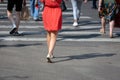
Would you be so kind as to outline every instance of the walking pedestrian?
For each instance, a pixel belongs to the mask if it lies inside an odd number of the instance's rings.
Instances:
[[[113,38],[113,30],[115,23],[116,7],[116,5],[115,0],[99,0],[99,5],[98,3],[99,7],[98,8],[99,16],[101,20],[101,26],[102,26],[100,30],[101,33],[104,34],[105,34],[105,32],[106,20],[110,21],[109,22],[109,37],[112,38]]]
[[[97,0],[92,0],[92,7],[93,9],[97,9],[97,2],[96,4]]]
[[[78,26],[78,22],[80,17],[81,8],[82,2],[83,0],[71,0],[73,11],[73,20],[74,18],[73,26],[76,27]],[[85,3],[88,1],[86,0],[84,0],[84,4]]]
[[[12,24],[12,30],[10,32],[11,35],[19,35],[18,30],[20,22],[20,13],[22,8],[22,4],[26,5],[26,0],[8,0],[7,5],[7,14],[8,18]],[[15,5],[15,12],[16,10],[15,16],[15,20],[13,16],[13,12],[12,12],[14,7]]]
[[[58,36],[58,31],[61,30],[62,22],[62,11],[60,6],[62,1],[63,0],[41,0],[41,2],[43,2],[45,6],[44,5],[43,16],[42,14],[43,18],[43,21],[44,27],[47,33],[47,45],[48,49],[47,60],[48,63],[52,63],[51,57],[52,59],[53,57],[53,52],[56,44],[57,34]]]
[[[40,4],[41,6],[40,0],[30,0],[30,7],[31,15],[34,21],[41,21],[43,19],[39,16],[40,8]]]

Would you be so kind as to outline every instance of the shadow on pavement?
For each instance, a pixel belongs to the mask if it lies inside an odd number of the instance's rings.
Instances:
[[[9,45],[0,45],[0,48],[9,47],[20,47],[31,46],[40,45],[44,45],[41,43],[37,43],[29,44],[21,43],[23,44],[19,44]]]
[[[11,79],[16,80],[21,79],[19,80],[24,80],[29,78],[29,76],[22,76],[14,75],[12,76],[6,76],[0,77],[0,80],[6,80],[10,79],[11,80]]]
[[[63,58],[63,59],[58,61],[54,61],[54,63],[66,61],[77,59],[87,59],[91,58],[104,57],[110,57],[116,55],[115,53],[109,53],[105,54],[97,53],[90,53],[90,54],[76,55],[65,56],[57,57],[54,58],[58,58]],[[64,58],[65,58],[66,59],[64,59]]]
[[[59,35],[59,38],[62,38],[57,40],[59,41],[67,39],[77,39],[75,40],[80,39],[81,39],[94,38],[102,35],[98,34],[95,34],[83,35],[77,34],[79,35]]]

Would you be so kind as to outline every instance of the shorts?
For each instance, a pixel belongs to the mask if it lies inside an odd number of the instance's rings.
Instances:
[[[22,10],[22,6],[23,0],[8,0],[7,6],[7,10],[10,11],[12,11],[15,5],[15,10],[17,11],[21,11]]]

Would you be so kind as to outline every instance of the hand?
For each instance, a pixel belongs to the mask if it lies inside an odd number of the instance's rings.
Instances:
[[[84,3],[87,3],[88,0],[84,0]]]

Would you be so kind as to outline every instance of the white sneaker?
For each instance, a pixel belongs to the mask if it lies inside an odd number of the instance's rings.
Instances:
[[[74,27],[77,27],[78,25],[77,21],[76,23],[75,21],[73,24]]]

